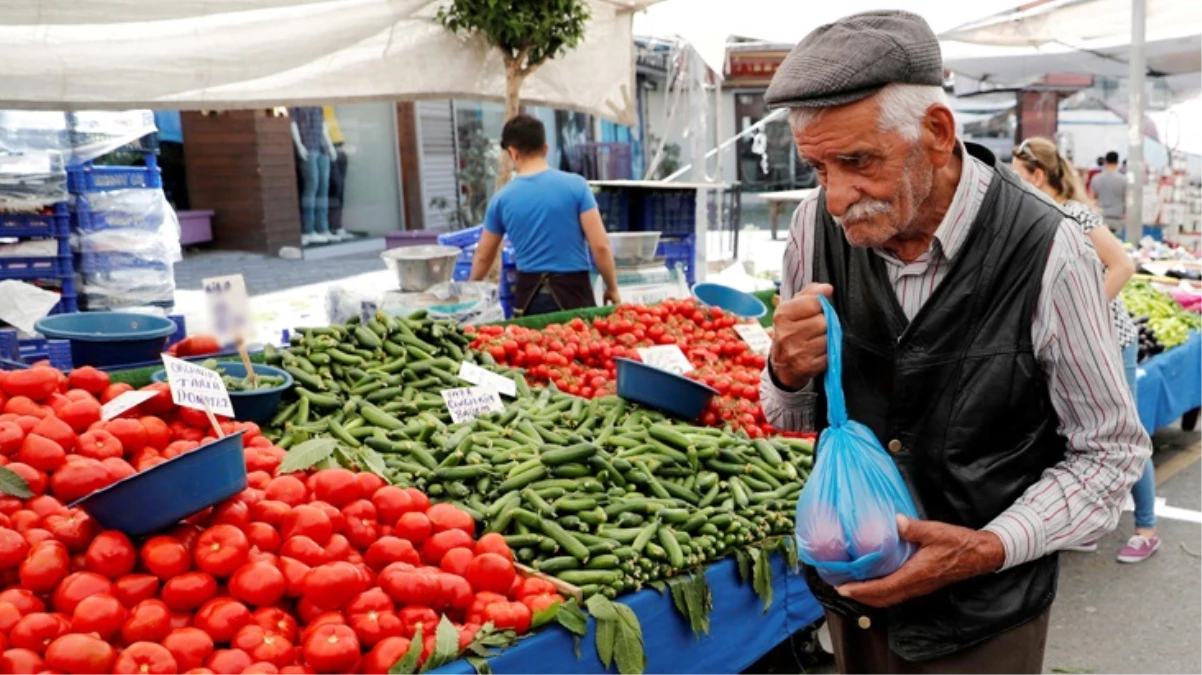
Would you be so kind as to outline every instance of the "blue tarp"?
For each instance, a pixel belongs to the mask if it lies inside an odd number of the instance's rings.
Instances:
[[[1202,405],[1202,333],[1193,331],[1186,342],[1152,357],[1140,365],[1137,374],[1137,406],[1140,418],[1146,430],[1150,433],[1177,420],[1185,413]]]
[[[800,574],[789,573],[781,555],[772,555],[773,601],[767,613],[750,584],[741,582],[734,558],[724,559],[709,567],[706,574],[713,596],[710,633],[698,640],[668,594],[649,589],[618,598],[637,613],[643,632],[648,673],[729,673],[743,671],[791,635],[816,621],[822,614],[821,608],[811,594]],[[597,656],[595,646],[595,622],[590,619],[588,634],[580,640],[581,659],[576,658],[572,634],[557,625],[550,626],[489,660],[493,673],[606,673]],[[475,673],[473,668],[463,659],[432,672],[463,674]]]

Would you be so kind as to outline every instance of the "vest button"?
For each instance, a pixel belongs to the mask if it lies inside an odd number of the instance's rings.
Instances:
[[[871,621],[869,617],[865,616],[861,616],[858,620],[858,626],[862,629],[868,630],[871,626]]]
[[[902,444],[900,440],[894,439],[889,441],[887,446],[889,451],[895,453],[900,452],[902,448]]]

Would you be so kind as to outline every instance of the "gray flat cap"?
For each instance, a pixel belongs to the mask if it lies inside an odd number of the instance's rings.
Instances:
[[[793,48],[776,72],[765,94],[765,103],[769,108],[792,107],[822,108],[843,105],[869,97],[889,83],[941,86],[943,82],[943,67],[938,39],[922,16],[899,10],[886,10],[855,14],[815,29]]]

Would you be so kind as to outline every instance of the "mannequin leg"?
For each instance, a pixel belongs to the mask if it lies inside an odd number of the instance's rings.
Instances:
[[[301,199],[302,233],[306,235],[314,234],[315,222],[315,202],[317,194],[317,154],[311,152],[306,160],[299,160],[299,165],[301,169],[302,182],[301,187]]]
[[[316,195],[314,207],[316,215],[316,232],[325,235],[329,234],[329,197],[330,159],[325,154],[314,153],[316,158]]]
[[[338,152],[338,157],[331,168],[330,177],[330,201],[329,216],[331,232],[340,234],[344,229],[342,219],[344,204],[345,185],[348,162],[348,158],[342,148],[343,144],[336,144],[335,148]]]

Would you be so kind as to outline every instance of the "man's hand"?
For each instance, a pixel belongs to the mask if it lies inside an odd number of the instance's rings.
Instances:
[[[836,589],[840,595],[870,606],[880,608],[890,607],[912,598],[926,595],[953,583],[997,570],[1004,563],[1005,553],[1000,539],[994,534],[934,521],[915,520],[898,515],[898,528],[900,537],[919,546],[918,551],[895,572],[885,577],[868,581],[844,584]]]
[[[621,301],[620,295],[617,289],[611,288],[606,288],[603,295],[603,301],[605,304],[620,305]]]
[[[818,296],[832,297],[833,287],[826,284],[809,284],[791,299],[783,302],[776,308],[774,318],[775,335],[770,354],[772,371],[781,384],[790,389],[797,390],[802,388],[812,379],[825,372],[827,366],[826,331],[826,322]]]

